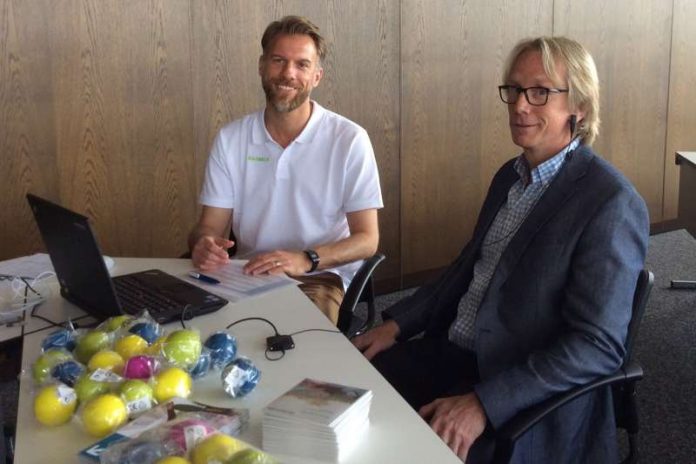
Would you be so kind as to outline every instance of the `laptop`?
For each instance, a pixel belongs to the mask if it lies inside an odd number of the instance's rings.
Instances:
[[[185,319],[216,311],[228,303],[225,299],[160,270],[154,269],[112,278],[109,274],[101,252],[87,217],[32,194],[26,195],[59,281],[62,296],[99,320],[122,314],[138,315],[145,309],[159,324]]]

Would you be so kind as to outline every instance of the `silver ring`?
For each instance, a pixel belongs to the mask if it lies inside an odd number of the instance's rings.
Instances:
[[[275,261],[274,263],[274,267],[276,267],[280,266],[281,263],[279,261]]]

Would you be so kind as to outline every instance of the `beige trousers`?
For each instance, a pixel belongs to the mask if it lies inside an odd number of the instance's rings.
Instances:
[[[294,276],[292,277],[302,283],[298,286],[326,316],[336,325],[338,321],[338,313],[344,294],[342,279],[336,274],[328,272],[318,274],[305,276]]]

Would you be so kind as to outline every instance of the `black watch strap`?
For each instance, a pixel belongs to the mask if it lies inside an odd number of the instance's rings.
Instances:
[[[316,251],[309,249],[308,250],[304,250],[304,252],[312,263],[312,265],[308,273],[314,272],[317,268],[320,262],[320,260],[319,256]]]

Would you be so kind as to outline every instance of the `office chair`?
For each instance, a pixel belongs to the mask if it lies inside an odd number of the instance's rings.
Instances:
[[[629,324],[625,345],[626,353],[623,363],[617,372],[600,378],[557,395],[539,404],[521,412],[507,422],[495,432],[495,452],[493,462],[497,464],[509,463],[516,441],[541,420],[553,411],[576,398],[593,390],[610,385],[612,389],[615,417],[617,428],[626,430],[628,437],[628,455],[621,464],[633,464],[637,462],[637,434],[639,430],[638,412],[635,386],[643,377],[643,371],[640,365],[632,361],[631,354],[638,330],[654,280],[652,272],[643,269],[639,276],[634,295],[631,320]]]
[[[375,269],[385,258],[384,254],[378,253],[364,261],[362,265],[353,278],[346,292],[339,310],[337,327],[346,337],[351,338],[373,327],[375,316],[374,288],[372,276]],[[363,319],[355,314],[355,310],[357,305],[362,302],[367,303],[367,318]]]

